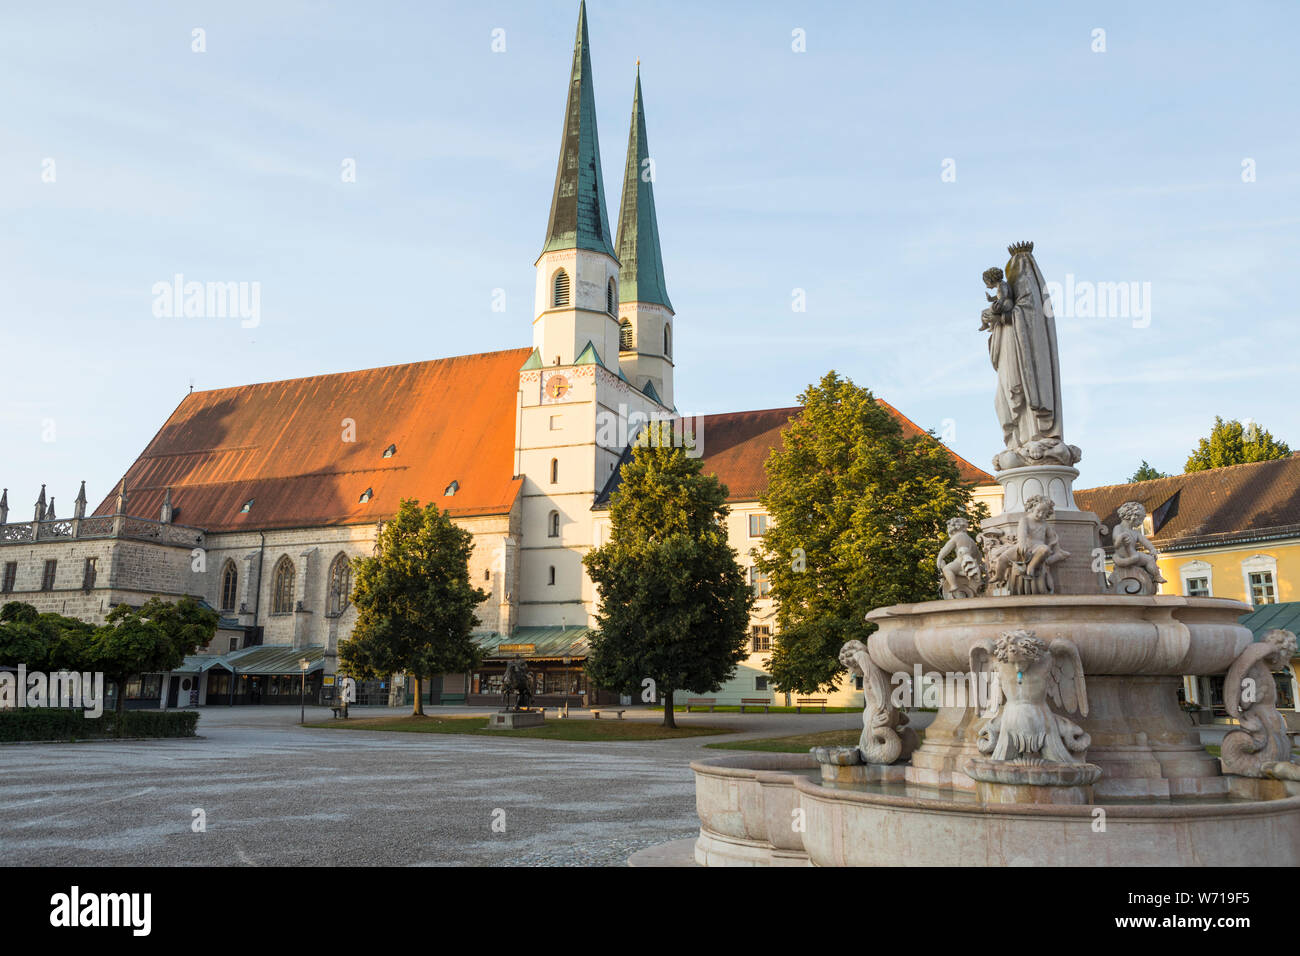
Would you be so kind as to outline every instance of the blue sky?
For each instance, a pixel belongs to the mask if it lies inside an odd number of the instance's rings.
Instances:
[[[640,56],[667,284],[675,308],[676,402],[684,414],[783,406],[831,367],[873,390],[985,469],[1001,442],[992,407],[993,375],[979,323],[984,268],[1005,263],[1007,243],[1030,238],[1049,281],[1150,283],[1150,318],[1058,316],[1067,440],[1083,447],[1080,487],[1123,481],[1142,459],[1175,473],[1216,416],[1253,419],[1300,448],[1294,333],[1300,310],[1288,292],[1300,250],[1300,73],[1291,48],[1300,26],[1295,3],[982,3],[656,3],[592,0],[588,10],[607,202],[616,218],[636,59]],[[81,478],[97,503],[189,391],[529,345],[533,280],[551,199],[577,2],[225,3],[13,4],[0,15],[0,301],[5,373],[0,391],[0,477],[16,516],[27,514],[43,481],[66,516]],[[187,280],[260,282],[261,324],[245,329],[237,318],[156,318],[151,288],[181,272]],[[505,29],[506,52],[491,52],[493,29]],[[205,30],[206,53],[191,51],[193,29]],[[339,175],[346,158],[356,160],[356,183]],[[793,289],[805,290],[806,312],[792,311]],[[495,288],[506,290],[506,311],[491,310]],[[792,50],[794,30],[805,31],[806,52]]]

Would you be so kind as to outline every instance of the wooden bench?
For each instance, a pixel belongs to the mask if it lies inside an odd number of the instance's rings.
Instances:
[[[440,705],[464,705],[467,701],[467,695],[463,694],[442,694],[440,700]]]
[[[712,698],[688,698],[686,702],[687,713],[690,713],[692,707],[708,707],[709,712],[712,712],[716,703],[716,699]]]
[[[593,709],[591,712],[594,719],[598,720],[601,719],[602,714],[616,714],[618,719],[623,719],[624,709],[607,709],[603,710],[599,709]]]
[[[802,706],[819,706],[824,714],[827,702],[827,698],[797,698],[796,705],[797,712],[802,713]]]
[[[742,698],[740,702],[740,712],[745,713],[746,706],[762,706],[765,713],[770,712],[771,701],[765,698]]]
[[[340,719],[340,712],[344,710],[344,705],[340,704],[334,704],[331,708],[334,719]],[[343,719],[347,719],[345,713]]]

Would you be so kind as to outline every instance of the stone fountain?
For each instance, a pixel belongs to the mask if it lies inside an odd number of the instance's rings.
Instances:
[[[701,865],[1300,865],[1300,772],[1276,707],[1272,671],[1294,651],[1295,635],[1278,630],[1258,644],[1237,619],[1251,608],[1232,600],[1161,595],[1155,548],[1142,531],[1142,505],[1128,502],[1111,530],[1077,507],[1071,490],[1082,451],[1064,441],[1056,327],[1044,279],[1028,242],[1011,245],[1008,264],[984,272],[988,304],[981,317],[998,383],[994,402],[1006,446],[992,460],[1005,507],[972,535],[962,517],[948,522],[949,538],[937,557],[942,599],[876,609],[867,616],[877,627],[866,642],[846,643],[840,661],[862,679],[866,704],[858,747],[814,749],[809,755],[747,754],[693,762],[701,827],[693,855]],[[1183,675],[1225,675],[1225,707],[1239,723],[1215,758],[1204,747],[1177,698]],[[916,674],[937,693],[938,715],[918,742],[899,700],[919,691]],[[1109,574],[1103,535],[1112,543]]]

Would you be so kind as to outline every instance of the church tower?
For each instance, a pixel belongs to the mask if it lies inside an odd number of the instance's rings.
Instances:
[[[614,251],[606,211],[597,128],[585,4],[580,7],[559,158],[545,244],[537,262],[533,343],[545,365],[573,365],[589,342],[607,367],[618,368],[618,300],[619,264]]]
[[[666,407],[674,408],[672,341],[674,312],[667,294],[653,193],[654,165],[649,153],[638,60],[616,248],[620,262],[619,285],[619,313],[620,327],[619,368],[632,384],[643,391],[652,390]]]

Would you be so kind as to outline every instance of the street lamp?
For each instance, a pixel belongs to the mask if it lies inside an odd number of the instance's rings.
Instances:
[[[301,658],[299,664],[301,671],[300,694],[300,724],[305,724],[305,678],[310,666],[309,661],[305,658]]]

